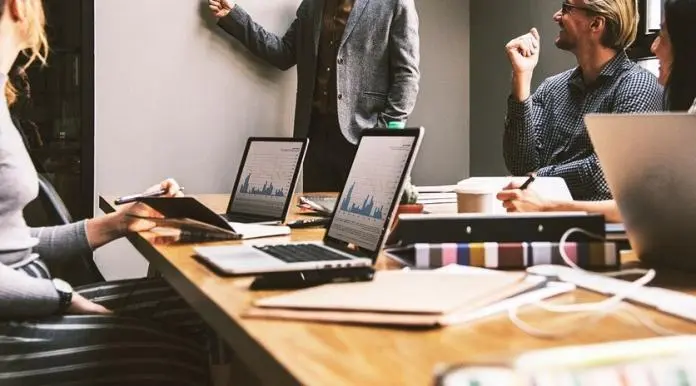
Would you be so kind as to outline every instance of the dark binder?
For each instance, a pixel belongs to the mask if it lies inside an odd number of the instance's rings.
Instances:
[[[417,243],[463,243],[488,242],[558,242],[567,231],[572,228],[580,228],[597,236],[601,239],[605,239],[605,221],[604,216],[599,214],[569,213],[547,215],[533,214],[497,215],[465,214],[445,215],[421,214],[403,214],[399,215],[396,226],[387,239],[386,246],[404,246]],[[597,241],[596,237],[591,237],[579,232],[575,232],[568,237],[567,241],[585,242],[590,241]]]

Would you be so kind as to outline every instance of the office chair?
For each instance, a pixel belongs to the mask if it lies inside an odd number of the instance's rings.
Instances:
[[[73,218],[64,202],[51,183],[41,172],[45,172],[43,165],[34,156],[30,154],[33,163],[38,172],[39,186],[39,193],[37,198],[26,206],[24,210],[24,216],[28,225],[34,227],[66,225],[73,222]],[[95,263],[92,254],[88,254],[57,264],[47,262],[53,274],[67,280],[75,285],[91,284],[105,280]],[[27,149],[29,149],[29,137],[21,121],[13,114],[12,120],[19,132]]]
[[[39,191],[38,198],[28,206],[25,215],[30,226],[48,226],[65,225],[73,222],[73,219],[68,209],[50,181],[43,175],[39,173]],[[69,281],[75,285],[81,285],[95,283],[105,280],[95,263],[92,254],[86,254],[73,259],[58,266],[52,266],[51,269],[59,276]]]

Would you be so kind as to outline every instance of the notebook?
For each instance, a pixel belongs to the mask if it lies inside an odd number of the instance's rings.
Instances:
[[[423,136],[424,128],[410,128],[401,130],[373,129],[363,131],[358,146],[348,177],[322,241],[269,245],[206,246],[194,248],[198,257],[219,272],[230,275],[259,274],[274,272],[285,272],[358,267],[368,267],[373,264],[384,244],[385,236],[396,210],[406,177],[410,172]]]
[[[165,217],[165,219],[189,219],[208,224],[238,234],[240,239],[248,239],[264,237],[279,236],[289,235],[291,230],[287,226],[271,225],[251,224],[231,222],[226,221],[223,217],[214,212],[193,197],[145,197],[137,199],[154,209]],[[159,222],[165,221],[162,219],[152,219]]]
[[[434,271],[381,271],[376,273],[373,280],[369,282],[330,284],[258,300],[254,303],[254,307],[243,313],[248,317],[301,320],[344,323],[423,327],[434,327],[447,325],[451,315],[472,312],[545,284],[542,278],[526,280],[526,274],[509,272],[492,275],[479,274],[465,275]]]
[[[239,223],[280,224],[285,222],[289,209],[308,145],[309,139],[270,137],[250,137],[247,141],[226,212],[222,215],[227,221]]]

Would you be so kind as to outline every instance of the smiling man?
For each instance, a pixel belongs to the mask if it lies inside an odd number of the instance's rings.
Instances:
[[[654,76],[629,59],[625,51],[636,39],[638,19],[636,0],[567,0],[552,17],[561,29],[555,41],[556,47],[574,54],[578,63],[577,67],[544,80],[535,92],[531,95],[531,80],[540,55],[540,35],[534,27],[528,33],[512,40],[505,47],[512,66],[512,91],[509,97],[503,144],[506,166],[513,175],[522,175],[533,172],[540,176],[558,176],[564,178],[575,200],[599,200],[610,199],[611,195],[585,127],[583,117],[589,113],[624,113],[657,111],[661,110],[662,90]]]

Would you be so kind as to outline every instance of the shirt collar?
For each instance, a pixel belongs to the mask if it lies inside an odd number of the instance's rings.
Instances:
[[[629,67],[631,62],[624,50],[621,50],[605,65],[598,76],[596,83],[608,78],[611,78]],[[587,87],[584,83],[581,70],[579,66],[577,66],[571,75],[568,81],[569,84],[585,89]]]

